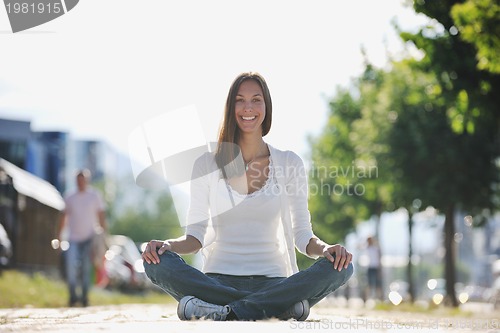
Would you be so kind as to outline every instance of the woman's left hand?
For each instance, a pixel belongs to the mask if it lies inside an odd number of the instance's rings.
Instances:
[[[346,248],[338,244],[333,245],[325,245],[323,252],[323,256],[329,260],[333,265],[334,269],[338,269],[338,271],[343,271],[341,270],[347,268],[352,261],[352,255]]]

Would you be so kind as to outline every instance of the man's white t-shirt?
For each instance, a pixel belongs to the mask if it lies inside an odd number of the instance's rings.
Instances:
[[[68,237],[70,241],[76,241],[78,242],[90,239],[95,234],[95,229],[99,224],[99,213],[105,210],[105,206],[100,194],[95,190],[91,189],[87,189],[83,192],[78,191],[68,196],[65,200],[66,206],[65,211],[67,215]]]
[[[366,253],[369,260],[369,264],[368,267],[371,268],[378,268],[380,265],[380,255],[378,247],[374,245],[373,245],[366,247]]]

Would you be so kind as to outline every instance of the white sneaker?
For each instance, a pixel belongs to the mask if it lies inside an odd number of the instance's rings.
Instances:
[[[294,304],[294,306],[293,306],[284,313],[278,317],[278,319],[283,320],[296,319],[294,320],[301,321],[305,321],[307,318],[310,312],[310,308],[308,300],[304,300]]]
[[[224,306],[208,303],[197,298],[193,296],[184,296],[179,302],[177,310],[177,313],[180,320],[204,319],[208,319],[216,321],[224,321],[231,310],[228,305]]]

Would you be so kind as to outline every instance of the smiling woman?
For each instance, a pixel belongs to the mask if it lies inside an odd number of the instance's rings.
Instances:
[[[263,138],[270,131],[272,116],[272,101],[266,81],[259,73],[245,72],[237,76],[229,90],[216,151],[203,154],[194,162],[189,210],[185,235],[176,239],[150,240],[143,253],[145,270],[150,280],[178,300],[178,315],[181,320],[201,319],[226,320],[254,320],[270,318],[305,320],[312,306],[347,282],[353,272],[352,254],[339,244],[329,245],[313,234],[308,207],[307,182],[302,159],[291,151],[282,151],[265,142]],[[201,271],[186,264],[180,255],[200,251],[205,256]],[[295,249],[314,260],[323,257],[307,269],[299,272],[296,260]]]

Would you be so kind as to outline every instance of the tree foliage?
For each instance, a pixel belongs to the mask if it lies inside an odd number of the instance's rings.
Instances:
[[[499,55],[500,47],[500,4],[494,0],[470,0],[454,5],[451,11],[451,15],[454,23],[463,40],[474,45],[477,51],[476,59],[478,69],[488,71],[496,74],[500,74],[500,59]]]
[[[430,117],[425,113],[409,108],[410,112],[406,112],[393,133],[410,134],[408,142],[402,143],[397,139],[393,140],[394,144],[400,144],[399,151],[414,149],[416,154],[411,156],[400,154],[398,158],[406,174],[404,178],[405,188],[419,186],[420,198],[436,207],[445,214],[445,276],[447,283],[447,303],[454,306],[458,305],[455,293],[456,274],[455,270],[454,213],[458,209],[479,215],[483,212],[491,211],[495,204],[495,192],[498,181],[498,167],[495,162],[499,155],[499,104],[500,76],[483,68],[493,68],[477,62],[482,58],[469,36],[461,34],[459,28],[463,31],[467,21],[455,22],[467,9],[476,8],[476,15],[481,11],[477,1],[431,1],[419,0],[414,3],[415,10],[425,14],[435,20],[431,25],[422,29],[417,34],[401,33],[403,39],[413,43],[424,52],[424,57],[421,61],[413,63],[413,68],[434,75],[438,94],[427,102],[435,115]],[[487,31],[477,37],[477,41],[492,40],[499,37],[488,35]],[[436,128],[441,135],[433,140],[430,132],[435,133]],[[488,45],[489,50],[495,50],[495,45]],[[477,22],[481,15],[477,15],[473,19]],[[490,54],[484,50],[478,49],[481,53]],[[483,19],[489,16],[484,14]]]
[[[364,73],[354,81],[350,90],[343,90],[339,88],[330,103],[330,115],[327,123],[318,137],[310,139],[313,166],[310,175],[311,192],[316,194],[311,197],[309,202],[312,216],[318,234],[328,240],[339,241],[355,228],[356,223],[373,217],[379,217],[383,211],[390,211],[405,204],[400,195],[396,195],[401,172],[395,169],[387,137],[393,123],[397,119],[398,113],[395,101],[400,97],[399,92],[391,93],[397,87],[385,71],[374,67],[366,60]],[[337,169],[340,172],[330,172]]]
[[[314,231],[326,241],[331,243],[341,241],[353,227],[358,215],[363,213],[356,209],[355,205],[349,196],[343,193],[348,184],[352,186],[353,180],[349,172],[353,166],[354,156],[354,148],[349,139],[349,135],[352,131],[352,122],[360,117],[359,103],[353,99],[349,92],[339,90],[335,98],[330,103],[331,112],[328,122],[325,126],[321,135],[316,138],[309,138],[312,146],[312,164],[310,174],[310,194],[309,205],[313,222]]]
[[[425,55],[419,60],[410,58],[400,61],[392,61],[388,70],[377,70],[367,63],[365,72],[355,83],[352,90],[339,90],[330,103],[331,111],[328,122],[319,137],[311,140],[313,164],[342,165],[365,163],[378,166],[378,176],[361,180],[367,190],[362,196],[324,195],[311,197],[310,206],[317,230],[334,238],[342,237],[359,221],[372,214],[395,207],[405,207],[410,210],[415,199],[419,199],[425,206],[433,206],[445,214],[445,257],[448,300],[451,305],[458,305],[455,295],[454,214],[456,210],[468,211],[479,224],[496,206],[499,171],[496,162],[500,154],[499,128],[500,82],[490,59],[487,66],[481,66],[478,60],[488,55],[461,33],[468,21],[456,22],[458,16],[472,4],[477,12],[482,8],[479,1],[419,1],[414,2],[414,9],[429,16],[433,21],[416,33],[400,32],[403,40],[416,46]],[[340,177],[326,179],[311,177],[311,184],[345,184],[345,180]],[[485,42],[480,47],[490,46],[488,50],[498,54],[495,43]],[[478,38],[483,41],[496,40],[497,34]],[[486,12],[475,17],[489,18]]]

